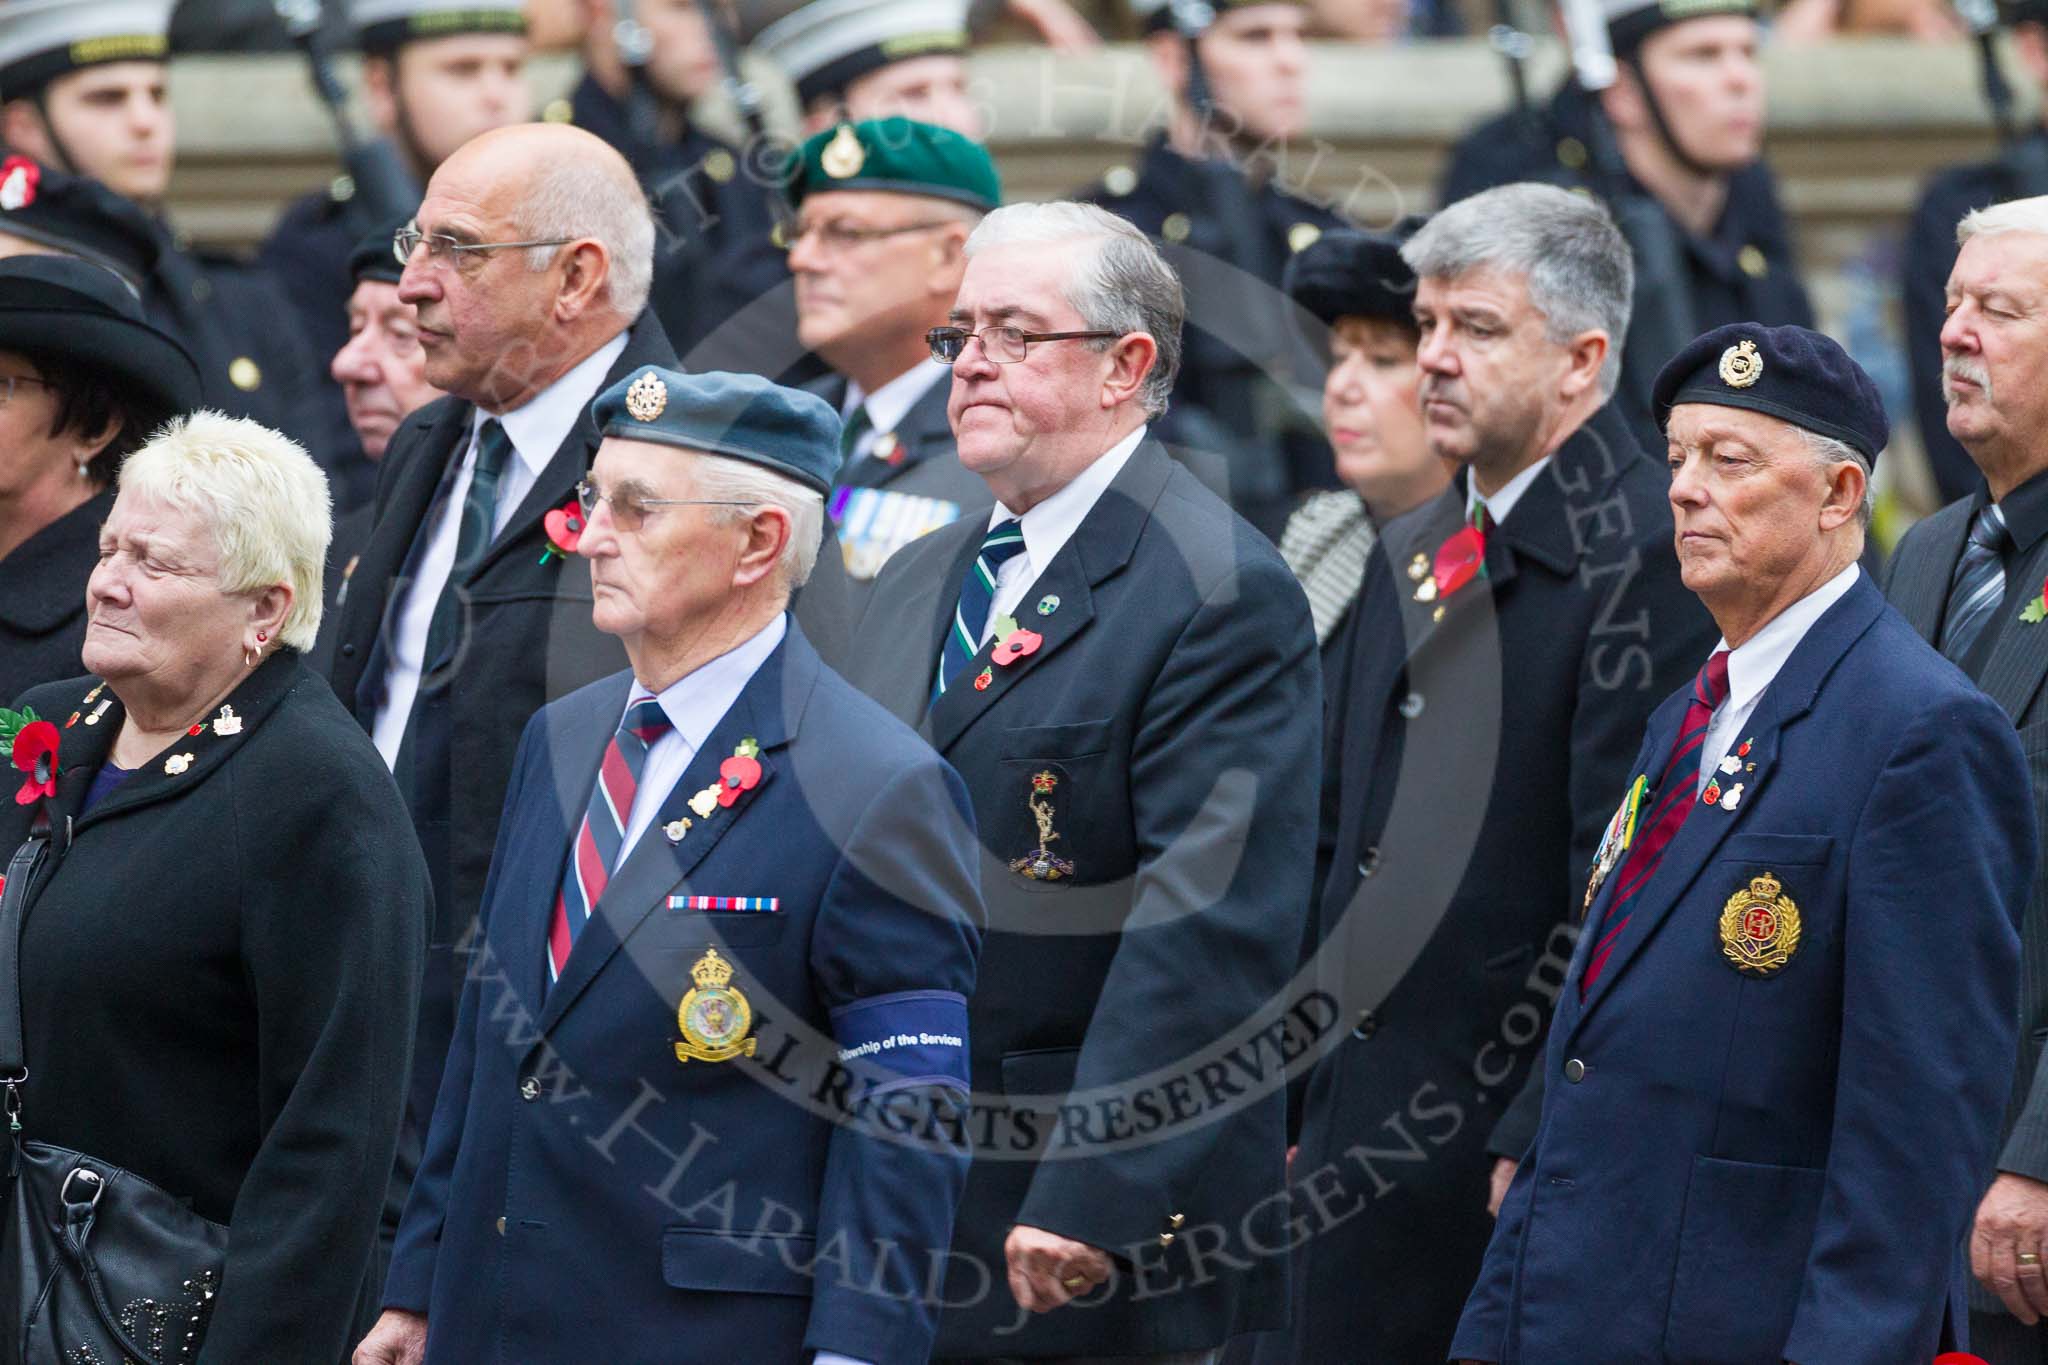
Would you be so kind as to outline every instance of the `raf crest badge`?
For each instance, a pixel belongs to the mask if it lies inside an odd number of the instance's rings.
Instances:
[[[1755,384],[1763,375],[1763,361],[1752,341],[1745,339],[1724,351],[1720,359],[1718,372],[1722,380],[1732,388],[1745,389]]]
[[[1037,825],[1038,845],[1034,850],[1012,861],[1009,866],[1012,871],[1032,880],[1052,881],[1070,877],[1074,874],[1074,863],[1051,853],[1049,845],[1060,837],[1053,829],[1053,806],[1049,796],[1058,784],[1058,779],[1051,771],[1040,771],[1031,777],[1031,794],[1026,801]]]
[[[820,154],[820,167],[832,179],[846,179],[858,174],[865,162],[865,149],[850,124],[842,124]]]
[[[695,985],[681,1000],[677,1020],[684,1039],[673,1046],[678,1062],[693,1060],[720,1062],[756,1053],[757,1040],[748,1036],[752,1026],[751,1006],[742,992],[732,984],[733,966],[710,946],[705,954],[690,970]]]
[[[668,397],[665,384],[654,372],[645,372],[629,386],[625,399],[625,405],[629,414],[638,421],[651,422],[659,418],[666,408]]]
[[[1765,872],[1726,900],[1719,924],[1723,955],[1738,971],[1755,976],[1769,976],[1783,968],[1798,949],[1801,935],[1800,912],[1772,873]]]

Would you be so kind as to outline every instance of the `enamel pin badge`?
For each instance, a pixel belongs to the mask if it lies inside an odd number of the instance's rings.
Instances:
[[[757,1040],[749,1036],[752,1024],[751,1006],[743,992],[733,984],[734,967],[712,947],[690,968],[694,987],[683,996],[678,1010],[678,1025],[684,1039],[673,1046],[678,1061],[686,1064],[690,1061],[720,1062],[755,1054]]]

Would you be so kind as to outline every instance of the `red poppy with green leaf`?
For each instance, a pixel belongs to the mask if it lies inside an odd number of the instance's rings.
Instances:
[[[32,709],[26,708],[19,712],[0,708],[0,749],[8,753],[14,766],[26,775],[23,785],[15,794],[17,805],[28,805],[41,798],[55,795],[57,767],[61,733],[53,723],[40,719]]]
[[[2044,580],[2043,590],[2030,600],[2019,616],[2019,620],[2029,624],[2038,623],[2048,616],[2048,580]]]

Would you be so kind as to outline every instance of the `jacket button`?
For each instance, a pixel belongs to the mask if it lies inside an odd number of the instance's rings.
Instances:
[[[1416,692],[1410,692],[1403,697],[1399,704],[1398,708],[1402,716],[1410,720],[1416,719],[1423,713],[1425,702],[1423,696]]]
[[[541,1092],[541,1086],[536,1078],[529,1076],[521,1081],[518,1092],[525,1101],[533,1101],[539,1099]]]
[[[506,1232],[506,1220],[502,1215],[496,1219],[495,1225],[497,1234],[502,1237]]]
[[[1587,1072],[1587,1067],[1581,1059],[1571,1058],[1564,1063],[1563,1070],[1564,1077],[1568,1082],[1577,1083],[1583,1080]]]
[[[1375,875],[1380,861],[1380,850],[1378,846],[1369,846],[1364,852],[1362,857],[1357,866],[1358,875],[1363,879],[1368,879]]]
[[[341,646],[341,652],[344,657],[353,658],[357,651],[355,644],[351,643],[346,643]]]
[[[1376,1013],[1370,1009],[1361,1012],[1358,1022],[1352,1031],[1353,1036],[1361,1041],[1369,1039],[1376,1033],[1379,1023]]]

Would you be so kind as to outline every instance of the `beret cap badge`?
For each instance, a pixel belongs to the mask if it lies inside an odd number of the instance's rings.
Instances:
[[[835,179],[845,179],[859,174],[866,160],[866,151],[859,137],[850,124],[842,124],[820,155],[820,165],[827,175]]]
[[[667,406],[668,398],[666,386],[656,374],[650,371],[641,375],[628,389],[625,398],[625,406],[631,416],[640,422],[651,422],[659,418]]]
[[[1724,383],[1733,388],[1746,389],[1757,383],[1763,374],[1764,364],[1752,340],[1744,339],[1725,349],[1720,358],[1718,372]]]

